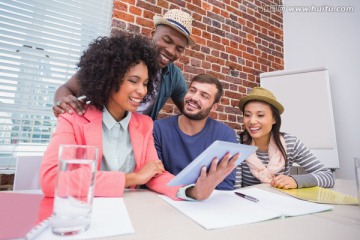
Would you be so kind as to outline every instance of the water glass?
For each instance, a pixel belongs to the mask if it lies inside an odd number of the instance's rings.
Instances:
[[[97,167],[98,149],[96,146],[75,145],[60,145],[59,154],[59,162],[57,180],[55,194],[53,214],[51,222],[52,226],[52,232],[57,235],[67,236],[74,235],[87,230],[90,227],[93,197],[94,192],[96,168]]]
[[[356,158],[354,159],[355,169],[355,175],[357,186],[357,190],[359,202],[359,207],[360,205],[360,158]]]

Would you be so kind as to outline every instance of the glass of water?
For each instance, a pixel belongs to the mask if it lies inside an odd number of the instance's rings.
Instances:
[[[360,205],[360,158],[356,158],[354,159],[355,169],[355,176],[357,185],[357,189],[359,202],[359,207]]]
[[[74,145],[60,145],[59,154],[59,162],[56,189],[55,194],[53,214],[51,222],[52,228],[52,232],[57,235],[67,236],[74,235],[87,230],[90,226],[91,220],[92,204],[93,200],[98,153],[98,149],[96,146]]]

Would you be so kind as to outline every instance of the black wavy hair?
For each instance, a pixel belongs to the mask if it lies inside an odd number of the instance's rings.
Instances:
[[[130,68],[138,64],[142,61],[147,67],[149,80],[147,86],[147,94],[152,94],[153,90],[153,83],[160,68],[158,64],[159,62],[159,55],[153,42],[146,37],[139,34],[122,31],[118,31],[110,37],[99,37],[90,43],[88,49],[84,51],[77,66],[79,67],[77,75],[80,87],[79,95],[86,95],[87,99],[91,101],[91,104],[101,111],[108,101],[112,92],[119,90],[123,82],[124,75],[128,72]]]

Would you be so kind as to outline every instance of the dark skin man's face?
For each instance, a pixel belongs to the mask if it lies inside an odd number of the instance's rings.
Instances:
[[[152,33],[152,37],[160,53],[161,58],[160,59],[160,64],[161,68],[165,67],[171,62],[173,62],[180,58],[181,54],[183,53],[188,42],[186,37],[182,34],[174,29],[166,25],[158,25]]]

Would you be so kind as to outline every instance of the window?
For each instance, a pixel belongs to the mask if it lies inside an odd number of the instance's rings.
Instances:
[[[83,51],[93,39],[99,36],[109,35],[111,28],[111,21],[113,0],[6,0],[0,2],[0,169],[13,169],[16,155],[20,152],[44,151],[57,122],[52,111],[54,93],[57,87],[69,79],[76,71],[76,64]]]

